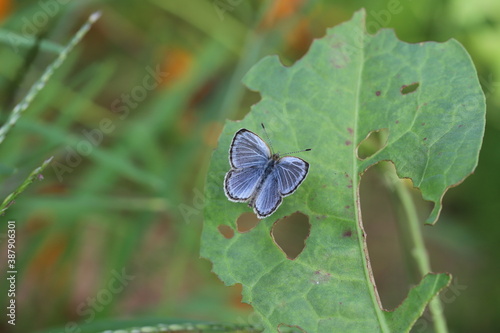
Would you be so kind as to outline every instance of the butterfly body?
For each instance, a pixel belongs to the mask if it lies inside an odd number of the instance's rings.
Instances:
[[[229,152],[229,160],[231,168],[225,177],[224,184],[225,194],[230,201],[239,202],[247,202],[252,207],[258,218],[264,218],[274,213],[281,203],[283,197],[290,195],[295,191],[305,178],[308,172],[309,164],[300,158],[289,156],[282,156],[278,154],[272,154],[270,149],[267,145],[257,134],[245,129],[240,129],[233,138]]]

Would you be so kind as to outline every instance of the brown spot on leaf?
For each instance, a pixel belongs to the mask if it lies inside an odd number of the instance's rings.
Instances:
[[[289,325],[282,323],[281,322],[278,326],[278,332],[282,332],[281,328],[284,327],[288,327],[289,329],[287,330],[286,331],[288,332],[290,328],[292,329],[296,329],[294,331],[300,330],[300,332],[305,333],[307,332],[300,327],[301,326],[293,325]]]
[[[318,270],[314,272],[312,277],[310,280],[312,283],[317,285],[328,282],[331,278],[331,274],[330,273],[319,270]]]

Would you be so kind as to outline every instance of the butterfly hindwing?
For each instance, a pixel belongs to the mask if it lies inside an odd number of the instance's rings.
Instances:
[[[277,181],[277,189],[281,195],[286,196],[291,194],[295,191],[305,178],[308,172],[309,164],[305,161],[299,158],[290,156],[283,157],[277,162],[273,171],[275,177]]]
[[[254,210],[258,217],[262,219],[270,215],[278,208],[282,201],[282,197],[278,191],[278,187],[277,179],[272,172],[265,180],[253,204]]]
[[[271,156],[270,150],[266,143],[261,138],[251,131],[244,129],[240,129],[235,135],[232,141],[229,154],[230,163],[232,168],[237,169],[251,167],[260,167],[264,168]]]

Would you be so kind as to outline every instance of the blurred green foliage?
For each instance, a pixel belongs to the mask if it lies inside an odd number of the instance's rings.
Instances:
[[[182,4],[175,0],[123,1],[3,1],[0,5],[0,116],[3,121],[92,11],[101,10],[103,15],[27,110],[0,146],[1,199],[17,188],[35,167],[54,154],[54,161],[44,170],[44,180],[33,183],[9,208],[2,221],[17,220],[17,323],[15,330],[2,319],[0,331],[25,332],[52,327],[75,329],[107,319],[156,317],[233,322],[247,325],[255,320],[250,307],[240,303],[240,288],[226,287],[210,272],[211,263],[199,259],[202,193],[207,164],[224,119],[241,119],[259,98],[239,82],[248,69],[264,55],[279,54],[284,64],[291,64],[305,53],[312,39],[324,35],[325,29],[349,19],[354,11],[365,6],[371,34],[380,28],[394,28],[398,37],[407,42],[459,40],[473,56],[488,104],[486,134],[478,168],[462,185],[446,193],[442,215],[436,226],[425,230],[434,270],[451,272],[457,284],[446,292],[445,313],[452,332],[492,332],[500,327],[500,286],[498,204],[500,197],[500,151],[496,145],[500,138],[500,2],[487,0],[409,1],[405,0],[347,1],[262,1],[194,0]],[[398,250],[383,252],[387,235],[394,235],[394,228],[383,222],[387,206],[369,206],[371,194],[379,193],[368,183],[361,200],[366,198],[368,243],[383,304],[390,308],[399,304],[397,289],[408,290],[411,279],[398,259]],[[5,248],[6,223],[1,223],[0,278],[6,281]],[[413,332],[427,332],[431,327],[424,316]],[[7,283],[0,284],[1,306],[6,307]],[[123,274],[131,278],[119,280]]]

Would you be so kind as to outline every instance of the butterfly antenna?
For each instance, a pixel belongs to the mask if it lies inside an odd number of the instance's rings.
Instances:
[[[263,129],[266,136],[267,140],[268,143],[271,148],[271,151],[274,152],[274,151],[270,137],[263,123],[261,123],[261,125]]]
[[[308,149],[300,150],[287,153],[283,154],[280,154],[280,156],[285,156],[294,154],[302,152],[310,151],[313,149],[309,148]]]

